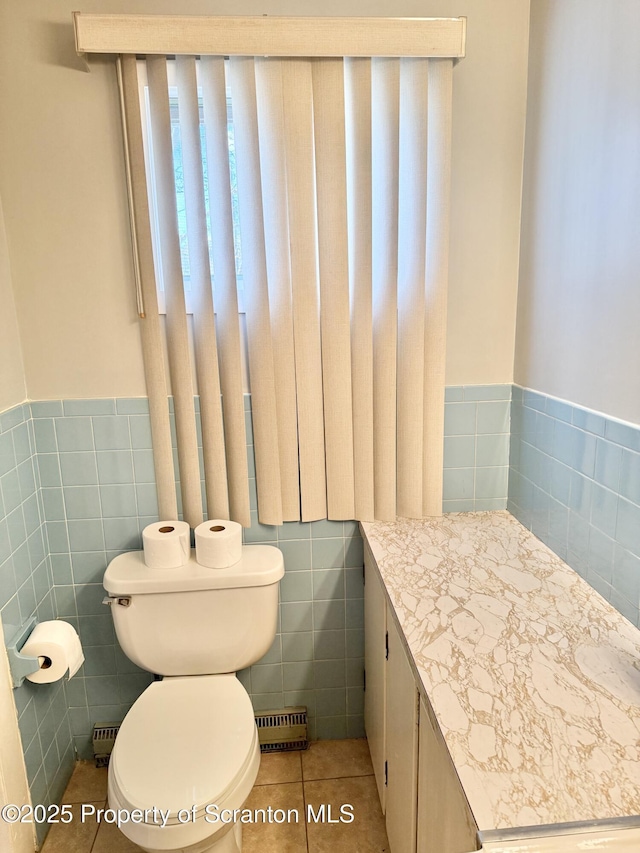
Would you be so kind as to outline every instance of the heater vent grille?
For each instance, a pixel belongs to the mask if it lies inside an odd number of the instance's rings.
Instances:
[[[261,752],[289,751],[306,749],[308,745],[307,724],[307,708],[303,706],[260,712],[255,714],[258,731]]]
[[[120,727],[120,723],[98,723],[94,725],[92,740],[94,756],[97,767],[104,767],[108,765],[111,752],[113,748],[118,731]]]
[[[302,750],[308,748],[307,720],[307,708],[302,706],[256,713],[255,717],[259,735],[260,749],[262,753],[281,751]],[[97,767],[104,767],[108,765],[118,731],[121,723],[98,723],[94,726],[92,740],[94,756]]]

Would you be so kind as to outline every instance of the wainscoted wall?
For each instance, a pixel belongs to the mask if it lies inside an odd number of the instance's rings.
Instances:
[[[95,722],[119,721],[152,678],[127,660],[116,643],[110,614],[103,605],[102,576],[109,560],[119,553],[140,547],[140,530],[158,517],[147,402],[141,398],[34,402],[32,408],[58,616],[77,625],[87,655],[84,669],[67,686],[72,727],[79,755],[91,757],[90,733]],[[358,736],[363,733],[363,629],[362,542],[355,522],[287,523],[276,528],[258,523],[249,394],[245,396],[246,424],[253,525],[244,533],[245,543],[274,543],[284,552],[286,572],[281,588],[279,629],[273,647],[261,661],[240,675],[258,711],[300,703],[308,706],[311,738]],[[445,488],[445,510],[506,507],[510,385],[448,389]]]
[[[78,627],[87,660],[76,678],[50,686],[23,685],[15,695],[33,802],[58,802],[71,769],[75,748],[81,757],[91,757],[90,733],[93,723],[119,721],[152,677],[129,662],[116,643],[109,611],[103,605],[102,575],[109,560],[123,551],[140,548],[140,529],[158,518],[147,403],[143,398],[33,402],[0,414],[0,608],[5,626],[23,621],[34,613],[40,620],[61,617]],[[445,512],[507,508],[635,624],[639,624],[640,582],[640,429],[519,387],[502,385],[448,387],[445,411]],[[312,738],[362,735],[363,691],[362,544],[356,522],[289,523],[276,528],[257,523],[254,477],[250,478],[254,524],[245,533],[245,542],[270,542],[283,550],[286,572],[282,585],[278,634],[271,650],[259,663],[240,675],[258,711],[298,702],[309,706]],[[254,470],[249,399],[247,395],[247,443],[251,476]]]
[[[96,722],[118,722],[152,679],[128,660],[116,642],[109,610],[103,604],[102,576],[109,561],[123,551],[140,548],[140,530],[158,516],[147,401],[143,398],[37,401],[2,415],[9,438],[2,443],[2,490],[6,530],[0,526],[0,541],[11,541],[11,547],[0,552],[0,604],[5,622],[17,622],[31,612],[32,586],[39,619],[61,617],[77,627],[87,658],[78,675],[66,684],[45,688],[27,686],[16,692],[34,801],[55,801],[73,759],[69,723],[78,755],[91,759],[91,729]],[[240,674],[257,711],[294,704],[308,705],[312,739],[363,735],[363,628],[362,543],[356,522],[287,523],[279,527],[261,525],[257,519],[249,395],[245,396],[253,525],[245,533],[245,542],[274,544],[284,552],[286,573],[282,583],[278,633],[272,648],[259,663]],[[510,385],[447,388],[444,509],[448,511],[506,507]],[[25,491],[19,493],[25,536],[17,522],[15,499],[22,475]],[[56,725],[58,764],[54,765],[50,731]],[[35,555],[26,564],[27,538]],[[26,475],[30,468],[34,487]]]
[[[25,404],[0,414],[0,608],[6,640],[10,639],[14,629],[35,615],[40,622],[55,618],[56,614],[42,500],[29,404]],[[75,757],[64,682],[48,685],[34,685],[26,681],[14,692],[29,784],[33,800],[46,805],[59,802],[72,770]],[[44,837],[47,825],[39,824],[37,828],[39,841]]]
[[[103,605],[102,577],[108,561],[123,551],[141,548],[140,530],[158,517],[147,403],[145,399],[37,402],[32,407],[52,563],[57,615],[77,625],[86,654],[85,666],[67,687],[73,733],[79,755],[91,758],[90,734],[94,723],[119,721],[153,677],[128,661],[115,640],[110,612]],[[362,542],[355,522],[288,523],[279,527],[261,525],[257,519],[250,400],[247,394],[247,440],[253,525],[244,532],[245,543],[272,543],[283,550],[287,574],[282,582],[278,634],[267,656],[240,676],[258,711],[294,704],[308,705],[311,737],[343,737],[362,734],[363,617],[362,612]]]
[[[627,424],[553,398],[514,386],[511,416],[511,440],[508,509],[584,578],[634,624],[640,625],[640,427]]]

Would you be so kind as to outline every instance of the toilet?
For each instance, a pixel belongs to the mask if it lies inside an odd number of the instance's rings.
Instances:
[[[108,806],[136,816],[119,827],[125,836],[146,851],[181,851],[185,853],[238,853],[241,849],[241,822],[220,818],[242,808],[255,782],[261,757],[251,698],[234,674],[260,659],[270,647],[277,631],[278,587],[285,570],[281,551],[269,545],[243,545],[241,561],[226,569],[209,569],[197,564],[193,550],[188,565],[168,570],[147,568],[141,551],[122,554],[109,563],[104,580],[118,640],[125,654],[141,668],[164,677],[153,682],[134,703],[120,727],[110,759],[108,778]]]

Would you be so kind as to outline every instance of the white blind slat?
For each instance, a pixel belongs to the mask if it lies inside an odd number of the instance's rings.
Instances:
[[[226,465],[214,314],[207,235],[206,211],[203,178],[196,68],[195,57],[180,56],[176,60],[183,174],[191,291],[194,302],[193,328],[194,332],[195,364],[199,391],[207,513],[209,518],[229,518]]]
[[[255,57],[260,159],[264,217],[264,230],[274,363],[283,520],[291,521],[300,519],[300,503],[295,359],[291,275],[289,257],[289,230],[287,204],[284,117],[282,85],[282,62],[278,59]]]
[[[158,206],[158,222],[164,284],[167,308],[167,339],[172,390],[174,401],[180,481],[184,519],[194,528],[203,518],[192,376],[177,220],[166,57],[148,57],[147,64],[151,113],[151,126]]]
[[[371,102],[371,60],[367,58],[345,58],[345,85],[347,153],[347,197],[350,270],[351,318],[351,363],[353,406],[354,464],[354,517],[361,520],[375,519],[374,506],[373,354],[372,329],[372,249]]]
[[[423,469],[423,500],[422,515],[437,516],[442,514],[444,418],[447,300],[450,214],[451,143],[453,64],[452,60],[429,60],[429,121],[428,142],[429,158],[427,178],[428,185],[427,204],[427,262],[425,338],[424,416],[425,434],[430,438],[425,446]]]
[[[398,226],[398,332],[397,379],[397,514],[407,517],[422,517],[423,408],[421,404],[424,385],[424,346],[426,227],[428,69],[428,60],[401,58],[400,63],[399,159],[398,173],[399,191]]]
[[[132,220],[145,316],[140,321],[142,348],[149,407],[159,515],[161,519],[173,520],[178,517],[173,460],[162,332],[158,310],[157,287],[153,259],[153,252],[147,190],[146,173],[136,60],[134,56],[122,56],[121,61],[121,89]]]
[[[285,134],[290,242],[290,258],[293,287],[293,304],[300,470],[301,515],[303,522],[325,518],[327,513],[323,413],[321,345],[316,262],[317,252],[315,213],[312,84],[310,61],[290,59],[283,62],[283,96],[287,108],[285,112]]]
[[[251,524],[242,375],[240,332],[235,265],[229,160],[226,91],[224,61],[223,57],[203,57],[200,62],[204,117],[206,129],[206,144],[209,190],[209,208],[211,223],[211,247],[214,271],[217,319],[216,325],[222,397],[230,518],[246,527]]]
[[[229,61],[229,78],[232,100],[239,211],[242,234],[243,281],[246,298],[247,339],[252,400],[252,416],[256,471],[256,482],[260,520],[266,524],[282,524],[282,511],[274,369],[266,262],[259,153],[254,61],[252,57],[232,57]]]
[[[324,59],[312,61],[317,208],[318,258],[321,304],[321,333],[326,465],[327,518],[341,519],[354,517],[353,428],[350,333],[345,117],[344,64],[343,59]]]
[[[379,520],[396,520],[396,383],[397,303],[398,198],[399,62],[394,59],[373,59],[372,64],[372,246],[373,336],[374,464],[375,492],[375,517]]]

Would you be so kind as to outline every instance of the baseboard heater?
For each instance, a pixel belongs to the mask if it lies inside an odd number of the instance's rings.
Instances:
[[[272,710],[256,713],[255,718],[259,736],[260,750],[264,753],[308,749],[307,706],[297,706],[276,710]],[[96,723],[93,730],[92,743],[96,767],[107,767],[120,725],[120,723]]]
[[[306,706],[297,706],[276,710],[270,710],[254,714],[258,731],[261,753],[282,751],[303,750],[308,748],[307,711]]]
[[[108,765],[110,756],[115,742],[116,736],[120,727],[120,723],[96,723],[93,730],[92,743],[96,767],[105,767]]]

